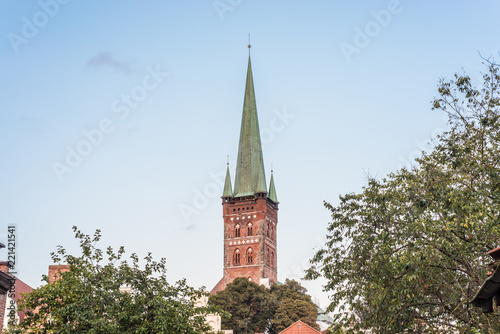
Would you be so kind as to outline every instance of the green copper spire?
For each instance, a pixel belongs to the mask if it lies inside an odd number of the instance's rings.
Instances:
[[[234,196],[238,197],[254,195],[256,191],[261,192],[267,192],[266,186],[264,165],[263,158],[257,112],[254,89],[252,72],[250,56],[249,57],[245,93],[238,154],[235,181]]]
[[[231,181],[230,177],[229,164],[227,166],[227,170],[226,175],[224,189],[223,193],[223,197],[233,197],[233,193],[232,188]]]
[[[259,169],[259,170],[255,192],[266,193],[267,193],[267,190],[265,182],[265,176],[264,172]]]
[[[271,170],[271,178],[270,182],[269,193],[268,198],[272,200],[273,202],[278,203],[275,186],[274,181],[273,173]]]

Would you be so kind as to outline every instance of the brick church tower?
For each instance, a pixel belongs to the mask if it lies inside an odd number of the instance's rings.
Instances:
[[[235,179],[233,192],[228,165],[222,200],[224,228],[224,264],[223,277],[210,293],[222,290],[237,277],[245,277],[259,284],[267,285],[277,282],[277,219],[278,203],[272,170],[269,189],[267,189],[254,89],[250,55],[249,56],[240,135]]]

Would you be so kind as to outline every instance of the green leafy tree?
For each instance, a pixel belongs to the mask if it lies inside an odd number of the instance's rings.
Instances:
[[[307,290],[294,280],[286,280],[284,285],[273,285],[268,289],[245,278],[241,277],[235,279],[222,291],[218,292],[210,297],[210,304],[217,306],[228,314],[222,317],[222,328],[233,330],[235,334],[252,334],[258,332],[266,332],[272,334],[287,327],[299,319],[316,328],[317,309],[310,296],[306,294]]]
[[[217,306],[227,312],[226,316],[222,316],[222,320],[221,324],[223,329],[232,329],[235,334],[252,334],[258,332],[264,332],[268,326],[269,321],[274,313],[275,307],[266,288],[263,286],[250,281],[246,278],[236,278],[232,283],[228,284],[225,290],[218,292],[210,297],[210,304]]]
[[[500,239],[500,164],[500,114],[499,105],[500,79],[497,66],[491,64],[483,77],[483,86],[476,89],[468,75],[458,74],[450,81],[440,81],[439,97],[433,101],[433,108],[445,111],[449,116],[450,130],[437,137],[432,151],[421,155],[411,169],[403,168],[381,180],[370,179],[361,193],[341,196],[339,206],[325,205],[332,214],[325,247],[316,253],[306,276],[309,280],[323,275],[327,280],[326,290],[331,292],[332,302],[328,310],[337,312],[334,332],[357,332],[364,328],[380,333],[500,333],[500,319],[499,315],[488,317],[469,304],[486,276],[486,265],[491,260],[485,253],[498,246]]]
[[[274,305],[277,306],[272,321],[273,330],[277,333],[288,327],[298,320],[300,320],[314,328],[319,330],[319,326],[316,322],[318,312],[317,307],[312,300],[310,295],[307,294],[307,291],[298,281],[286,279],[284,284],[278,285],[276,284],[271,286],[270,291],[272,298],[275,302]]]
[[[313,304],[311,296],[307,294],[307,289],[303,287],[300,283],[294,280],[286,279],[284,284],[273,284],[270,289],[271,294],[279,301],[287,298],[292,299],[303,300],[309,302]]]
[[[298,320],[300,320],[314,328],[318,330],[320,329],[316,322],[317,314],[317,307],[313,304],[305,300],[299,299],[294,299],[286,298],[281,301],[278,307],[274,316],[273,323],[277,332],[280,332],[294,323]]]
[[[101,237],[100,230],[96,231],[93,237],[84,234],[74,227],[75,237],[79,239],[82,255],[78,256],[69,255],[63,247],[59,246],[57,252],[51,254],[54,263],[63,262],[69,264],[69,271],[62,273],[59,280],[35,289],[24,297],[21,303],[21,308],[26,310],[26,319],[18,326],[10,330],[10,333],[97,333],[115,334],[132,333],[167,333],[171,334],[202,333],[210,333],[210,329],[205,320],[204,316],[209,313],[214,313],[219,311],[212,307],[195,308],[194,304],[205,292],[189,287],[183,279],[172,285],[167,282],[166,275],[165,258],[158,262],[154,261],[150,253],[145,258],[145,264],[142,269],[136,254],[130,256],[130,263],[122,259],[124,255],[123,246],[116,252],[109,246],[105,252],[95,246]],[[119,288],[125,286],[129,287],[131,292],[124,292]],[[43,280],[48,283],[48,277],[44,275]]]

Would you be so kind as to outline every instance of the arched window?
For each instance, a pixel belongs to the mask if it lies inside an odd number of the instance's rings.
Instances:
[[[268,222],[267,226],[267,230],[266,233],[268,238],[270,239],[270,225]]]
[[[240,226],[238,223],[235,227],[235,237],[240,237]]]
[[[267,256],[267,265],[270,266],[270,255],[268,251]]]
[[[275,263],[274,252],[271,252],[271,268],[274,268],[275,267]]]
[[[248,223],[247,229],[248,231],[248,236],[252,236],[253,234],[253,227],[252,223]]]
[[[240,263],[240,250],[238,249],[236,249],[234,255],[234,263],[235,265],[239,265]]]
[[[252,248],[249,248],[247,251],[247,264],[252,264],[253,262],[253,252]]]

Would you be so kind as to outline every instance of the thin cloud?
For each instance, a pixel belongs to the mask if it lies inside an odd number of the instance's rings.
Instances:
[[[97,54],[88,61],[86,65],[88,67],[98,68],[103,67],[109,67],[122,72],[127,73],[133,73],[134,71],[129,63],[120,61],[114,58],[113,54],[110,52],[102,52]]]
[[[19,117],[20,120],[28,122],[39,122],[44,120],[44,117],[40,116],[29,116],[23,115]]]

